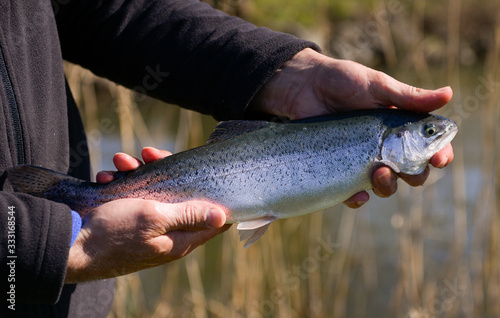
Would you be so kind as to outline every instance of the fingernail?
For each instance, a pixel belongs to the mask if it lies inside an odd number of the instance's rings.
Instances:
[[[357,207],[355,208],[358,208],[365,204],[367,202],[365,201],[356,201],[352,203]]]
[[[439,92],[440,92],[449,90],[450,88],[450,86],[445,86],[447,87],[443,87],[441,88],[435,90]]]
[[[351,208],[358,208],[365,204],[367,201],[356,200],[350,201],[352,200],[348,200],[344,202],[349,205],[350,205]]]
[[[391,173],[390,171],[386,171],[386,172],[379,176],[378,175],[378,179],[381,185],[387,187],[392,185],[392,178],[390,177]]]
[[[220,227],[224,224],[225,220],[223,213],[222,214],[220,210],[211,208],[209,211],[206,218],[206,223],[207,227],[212,228],[218,228]]]
[[[443,168],[447,165],[448,161],[448,158],[444,157],[436,167],[439,168]]]

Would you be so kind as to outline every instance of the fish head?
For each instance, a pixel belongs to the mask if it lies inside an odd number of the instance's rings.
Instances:
[[[414,175],[422,173],[425,169],[431,157],[445,147],[454,137],[458,130],[457,125],[451,120],[441,116],[430,114],[421,118],[415,118],[401,125],[387,130],[383,137],[381,155],[381,163],[386,163],[397,172],[402,172],[406,174]]]

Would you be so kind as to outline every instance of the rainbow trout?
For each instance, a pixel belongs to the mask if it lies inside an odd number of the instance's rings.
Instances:
[[[342,113],[283,123],[260,121],[226,121],[218,124],[206,145],[175,154],[143,166],[108,184],[99,184],[81,180],[43,168],[31,166],[19,166],[8,171],[8,178],[16,190],[66,204],[83,216],[104,203],[121,198],[141,198],[173,203],[189,200],[206,200],[226,207],[227,223],[237,223],[241,240],[247,240],[244,247],[249,247],[263,235],[270,223],[276,219],[302,215],[327,208],[342,202],[357,192],[372,189],[370,178],[373,169],[385,164],[397,173],[418,174],[424,171],[430,158],[449,143],[457,132],[457,125],[449,119],[431,114],[421,114],[399,110],[386,109]]]

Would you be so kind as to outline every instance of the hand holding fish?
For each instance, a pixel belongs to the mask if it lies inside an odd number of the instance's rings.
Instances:
[[[91,213],[84,217],[84,224],[77,239],[71,249],[67,268],[66,283],[76,283],[113,277],[164,264],[183,257],[200,245],[229,228],[231,224],[225,225],[226,219],[224,212],[216,205],[205,202],[195,201],[173,204],[168,204],[150,200],[130,199],[123,199],[110,202],[98,207]],[[142,165],[142,161],[122,153],[114,155],[113,161],[119,171],[127,171],[135,169]],[[145,163],[149,163],[167,156],[172,153],[148,147],[143,149],[142,154]],[[112,172],[103,171],[98,174],[97,178],[100,183],[108,183],[114,179]]]
[[[296,119],[326,114],[355,110],[395,107],[417,112],[431,112],[443,106],[450,101],[453,92],[449,86],[436,90],[427,90],[413,87],[398,81],[384,73],[371,69],[355,62],[330,58],[311,49],[305,49],[297,54],[289,61],[285,63],[261,89],[254,98],[250,106],[252,111],[261,112]],[[389,167],[381,167],[373,173],[372,180],[374,193],[382,197],[387,197],[395,193],[397,189],[396,176]],[[453,151],[450,144],[430,158],[430,164],[438,168],[443,168],[453,160]],[[422,174],[411,176],[403,174],[397,175],[412,186],[418,186],[424,183],[429,173],[428,167]],[[356,208],[368,201],[369,195],[364,191],[356,194],[344,202],[349,207]]]
[[[91,213],[84,217],[83,226],[74,244],[71,248],[67,268],[65,283],[76,283],[118,276],[164,264],[183,257],[205,242],[228,229],[230,225],[223,226],[226,221],[224,213],[220,208],[213,204],[193,201],[183,203],[167,204],[151,200],[133,199],[120,199],[99,206]]]

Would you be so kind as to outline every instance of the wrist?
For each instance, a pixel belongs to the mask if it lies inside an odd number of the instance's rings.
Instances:
[[[315,68],[322,63],[322,60],[326,57],[320,53],[309,48],[306,48],[295,55],[288,61],[282,65],[264,85],[253,98],[248,109],[249,111],[287,117],[294,119],[297,115],[295,110],[294,101],[297,96],[311,89],[312,85],[311,81],[313,77]]]
[[[85,230],[81,230],[77,238],[74,243],[69,250],[69,254],[68,258],[66,271],[65,284],[71,284],[84,282],[88,281],[93,280],[87,272],[90,267],[91,257],[86,253],[86,249],[84,247],[85,234]]]

